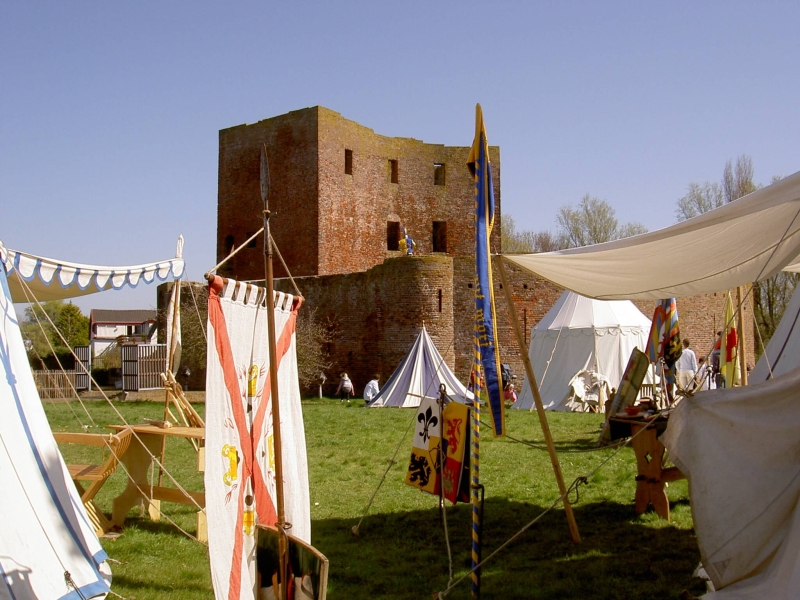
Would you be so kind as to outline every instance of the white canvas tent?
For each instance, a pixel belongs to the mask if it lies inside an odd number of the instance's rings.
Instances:
[[[3,475],[3,491],[0,502],[0,599],[29,600],[74,599],[101,596],[109,592],[109,579],[101,574],[101,564],[107,557],[89,520],[54,439],[34,383],[13,303],[29,301],[18,278],[22,277],[31,289],[50,286],[56,292],[50,298],[66,298],[87,293],[93,285],[97,292],[109,282],[103,273],[112,272],[121,285],[136,285],[145,273],[153,275],[150,279],[182,275],[183,259],[128,268],[93,267],[81,265],[72,273],[73,265],[8,250],[0,243],[0,409],[0,471]]]
[[[505,255],[505,259],[564,287],[586,296],[607,300],[640,299],[654,300],[722,291],[768,278],[782,269],[800,273],[800,172],[712,211],[657,231],[602,244],[548,253]]]
[[[474,396],[458,380],[449,368],[433,343],[424,326],[423,326],[414,344],[390,378],[386,382],[378,394],[368,406],[373,407],[419,407],[422,397],[438,397],[440,384],[445,384],[449,397],[462,403]]]
[[[588,298],[567,290],[536,326],[532,329],[529,355],[540,391],[544,408],[552,410],[570,410],[566,403],[569,382],[577,372],[584,370],[596,372],[606,377],[611,387],[618,387],[633,348],[645,349],[651,321],[630,301],[602,301]],[[533,396],[527,380],[514,408],[530,409],[533,405]]]
[[[762,382],[800,367],[800,290],[796,289],[789,304],[785,310],[780,322],[763,353],[748,377],[750,384]]]
[[[719,591],[709,596],[715,600],[732,600],[742,598],[794,598],[800,586],[800,512],[798,508],[800,467],[796,427],[800,420],[800,372],[796,369],[775,379],[745,387],[699,392],[692,398],[682,400],[672,415],[663,441],[689,481],[693,515],[698,515],[695,524],[705,567]],[[504,257],[568,289],[593,297],[607,299],[656,299],[722,291],[768,278],[782,269],[800,273],[800,172],[727,205],[665,229],[627,239],[560,252]],[[699,413],[713,415],[708,429],[691,426]],[[714,490],[706,480],[707,474],[719,468],[721,475],[712,479]],[[755,493],[761,512],[751,510]],[[780,477],[771,476],[773,457]],[[725,511],[717,511],[719,498],[724,498]],[[706,453],[703,443],[718,449]]]

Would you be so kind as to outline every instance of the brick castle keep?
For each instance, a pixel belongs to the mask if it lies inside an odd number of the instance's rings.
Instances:
[[[220,130],[218,197],[217,260],[221,260],[263,226],[260,187],[260,156],[262,145],[266,145],[270,171],[271,232],[277,246],[306,301],[306,311],[316,311],[316,319],[329,317],[336,322],[338,336],[328,349],[333,365],[328,375],[329,394],[338,383],[338,373],[346,369],[360,392],[375,371],[388,378],[414,341],[423,323],[449,366],[464,383],[470,372],[474,302],[474,185],[466,166],[469,147],[450,147],[407,138],[385,137],[324,107],[311,107],[251,124]],[[516,309],[528,343],[530,330],[557,301],[563,289],[513,266],[506,269]],[[707,352],[723,319],[724,293],[678,299],[682,334],[690,338],[699,357]],[[525,375],[496,269],[494,281],[501,360],[510,364],[519,377]],[[241,280],[263,280],[263,241],[261,236],[223,266],[219,274]],[[500,148],[490,147],[497,214],[491,244],[492,252],[500,252],[501,178]],[[293,287],[276,255],[274,264],[276,289],[292,293]],[[414,256],[401,254],[398,238],[404,226],[415,240]],[[636,302],[647,317],[652,314],[654,302]],[[750,305],[745,308],[746,331],[753,332]],[[752,356],[752,336],[747,339]]]

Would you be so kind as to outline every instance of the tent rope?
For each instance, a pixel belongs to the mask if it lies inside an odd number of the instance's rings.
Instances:
[[[417,414],[415,411],[407,427],[404,431],[396,448],[391,458],[389,459],[387,467],[383,474],[379,483],[370,498],[359,520],[358,524],[351,528],[353,535],[358,536],[360,527],[364,519],[367,515],[376,496],[385,481],[389,471],[396,462],[395,460],[401,448],[404,443],[409,431],[417,422]],[[433,381],[429,381],[423,395],[427,395],[429,391]],[[438,374],[444,361],[443,355],[440,361],[436,368]],[[453,340],[451,340],[445,353],[453,346]]]
[[[91,374],[86,368],[82,361],[80,361],[70,345],[47,313],[42,305],[35,296],[25,280],[21,277],[19,279],[22,289],[28,303],[32,304],[39,309],[64,345],[70,352],[76,362],[91,379]],[[50,338],[40,320],[36,310],[31,310],[32,313],[40,330],[62,373],[66,372],[52,345]],[[72,382],[67,378],[71,390],[91,422],[93,426],[97,427],[97,425],[83,402],[77,392]],[[84,431],[88,428],[82,424],[80,418],[78,421]],[[44,363],[37,353],[37,356],[44,366]]]
[[[619,445],[615,451],[607,457],[594,469],[587,475],[578,477],[572,482],[565,492],[554,499],[551,504],[532,520],[524,526],[479,563],[471,570],[457,579],[442,591],[437,592],[437,598],[442,599],[448,595],[453,589],[466,579],[471,578],[472,572],[480,569],[507,547],[515,541],[556,506],[573,491],[577,494],[577,488],[581,485],[587,484],[590,479],[636,437],[653,426],[652,422],[644,426],[635,434]]]
[[[27,283],[20,276],[19,280],[26,295],[26,299],[37,305],[64,344],[70,351],[77,362],[81,364],[85,372],[100,392],[102,396],[116,415],[127,428],[131,426],[94,379],[72,350],[58,328],[44,310],[40,302],[34,296]],[[145,450],[155,464],[159,466],[178,490],[192,502],[199,511],[205,512],[205,510],[172,475],[158,458],[149,450],[136,432],[131,428],[132,435]],[[108,446],[110,451],[115,457],[125,473],[129,481],[133,483],[141,494],[146,498],[147,495],[133,479],[120,457],[116,453],[114,449]],[[186,531],[166,514],[162,512],[167,521],[189,538],[201,543],[197,538]],[[88,410],[72,388],[88,415]],[[63,366],[59,365],[63,371]]]

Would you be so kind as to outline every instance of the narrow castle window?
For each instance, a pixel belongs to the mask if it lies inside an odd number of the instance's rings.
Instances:
[[[432,240],[433,252],[447,252],[447,221],[433,221]]]
[[[229,254],[234,248],[235,243],[234,236],[232,235],[228,235],[225,239],[224,247],[225,251]]]
[[[445,186],[445,163],[434,163],[434,185],[438,185]]]
[[[391,183],[398,183],[398,161],[395,159],[389,159],[390,173],[390,179]]]
[[[345,149],[345,174],[352,175],[353,169],[353,151],[349,149]]]
[[[442,289],[439,289],[438,292],[438,312],[442,313]]]
[[[400,226],[400,222],[393,222],[389,221],[391,222],[387,222],[387,250],[392,251],[399,251]]]

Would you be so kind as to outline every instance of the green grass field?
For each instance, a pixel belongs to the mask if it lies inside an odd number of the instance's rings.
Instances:
[[[304,406],[309,465],[313,544],[330,559],[329,599],[428,598],[448,587],[450,563],[446,546],[449,538],[454,580],[469,573],[471,546],[471,508],[467,505],[447,506],[447,539],[437,499],[403,484],[411,446],[411,433],[406,434],[415,412],[407,409],[363,409],[363,401],[342,406],[337,400],[308,401]],[[631,448],[624,448],[590,479],[572,503],[583,543],[573,545],[561,505],[548,513],[483,567],[481,598],[677,599],[684,590],[699,596],[706,586],[691,575],[699,560],[685,480],[670,484],[671,523],[661,520],[652,511],[639,516],[633,509],[635,462]],[[206,546],[188,538],[167,521],[152,522],[133,509],[119,538],[103,541],[114,575],[112,590],[124,598],[141,600],[213,598]],[[486,426],[482,438],[481,479],[485,488],[484,557],[492,552],[540,514],[559,495],[547,451],[507,439],[492,439]],[[602,417],[598,415],[547,413],[567,484],[577,477],[590,474],[613,450],[593,451]],[[187,441],[169,439],[166,467],[188,489],[202,489],[202,474],[196,472],[194,451]],[[44,405],[54,431],[77,431],[90,422],[79,403]],[[543,447],[541,428],[535,413],[509,411],[507,424],[510,436]],[[163,404],[134,402],[115,405],[129,423],[142,422],[142,417],[163,418]],[[162,511],[182,529],[195,533],[195,512],[190,506],[163,504]],[[96,401],[86,405],[98,429],[121,420],[107,404]],[[125,486],[125,475],[120,471],[101,490],[97,503],[109,514],[113,497]],[[399,445],[397,456],[355,538],[352,532]],[[469,578],[449,592],[448,598],[470,598]],[[63,447],[68,462],[78,462],[78,448]]]

